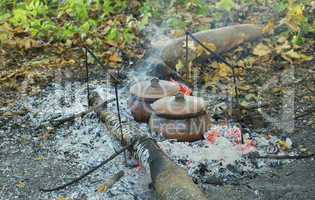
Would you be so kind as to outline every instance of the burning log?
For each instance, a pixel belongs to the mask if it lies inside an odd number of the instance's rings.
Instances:
[[[192,35],[204,44],[210,49],[217,53],[224,52],[236,47],[245,42],[259,38],[263,35],[262,27],[256,25],[250,24],[242,24],[240,25],[236,25],[210,30],[199,32]],[[167,65],[171,67],[175,67],[179,60],[185,61],[185,44],[186,36],[172,40],[162,49],[162,59]],[[192,61],[198,57],[201,57],[207,55],[207,52],[203,51],[199,51],[199,45],[195,42],[193,42],[193,47],[188,43],[188,48],[193,50],[188,52],[188,62]]]
[[[186,171],[178,166],[170,160],[168,156],[164,153],[153,139],[148,137],[145,133],[135,126],[131,124],[125,124],[123,132],[123,139],[125,144],[129,144],[137,140],[137,141],[132,148],[136,158],[139,159],[146,170],[151,176],[154,188],[160,200],[187,200],[194,199],[205,200],[207,199],[205,195],[192,180],[188,175]],[[98,114],[101,120],[106,126],[113,137],[119,140],[121,139],[121,135],[117,116],[111,113],[104,111],[99,111]],[[97,93],[93,93],[91,100],[92,105],[96,105],[103,101]]]

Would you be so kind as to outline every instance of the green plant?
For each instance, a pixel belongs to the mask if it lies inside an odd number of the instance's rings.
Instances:
[[[288,5],[288,1],[286,0],[282,0],[280,1],[276,1],[274,7],[275,11],[279,13],[281,13],[285,11],[286,9],[287,11]]]
[[[216,7],[222,9],[227,10],[225,11],[230,11],[235,8],[235,4],[233,0],[220,0],[220,1],[216,3]]]
[[[128,1],[126,0],[118,0],[120,1],[112,0],[108,0],[104,1],[102,6],[103,8],[103,16],[101,17],[107,17],[111,15],[120,14],[122,14],[128,7]]]
[[[48,39],[55,34],[56,29],[56,25],[53,21],[49,20],[42,20],[34,19],[30,22],[30,26],[29,30],[33,36],[38,37],[36,38]]]
[[[63,25],[65,26],[57,26],[56,33],[55,38],[56,36],[56,39],[60,41],[64,41],[71,38],[77,33],[79,33],[79,31],[78,27],[77,27],[69,22],[67,22],[67,23]]]
[[[171,28],[178,29],[184,29],[187,25],[187,23],[186,22],[182,20],[180,15],[176,15],[172,17],[167,20],[166,22]]]
[[[34,0],[30,1],[30,3],[25,5],[25,8],[29,13],[30,14],[35,17],[41,16],[45,16],[48,12],[48,7],[43,1],[39,0]]]
[[[29,23],[29,19],[28,19],[30,14],[27,10],[20,8],[13,10],[13,14],[9,21],[15,26],[19,26],[24,27],[22,28],[28,27]]]

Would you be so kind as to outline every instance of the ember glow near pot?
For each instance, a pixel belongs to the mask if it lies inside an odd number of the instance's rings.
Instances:
[[[142,81],[137,83],[130,88],[131,95],[128,100],[128,106],[136,122],[148,122],[152,111],[150,104],[161,98],[169,96],[173,96],[179,91],[178,85],[169,81],[161,80],[154,78],[149,81]]]
[[[185,96],[179,93],[175,96],[162,98],[154,102],[151,106],[153,112],[152,112],[149,123],[151,131],[157,133],[161,134],[165,137],[171,139],[177,139],[177,141],[189,141],[189,142],[198,140],[203,139],[203,133],[205,133],[208,127],[209,120],[206,111],[206,105],[202,98],[191,96]]]

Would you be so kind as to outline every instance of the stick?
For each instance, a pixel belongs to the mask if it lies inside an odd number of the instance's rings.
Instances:
[[[80,176],[69,182],[60,186],[54,188],[46,189],[40,188],[39,190],[43,192],[49,192],[63,189],[69,186],[78,182],[82,179],[95,171],[107,163],[112,160],[127,149],[133,146],[135,144],[131,144],[127,146],[116,152],[110,156],[110,157],[103,161],[98,165],[94,167]]]
[[[262,159],[275,159],[279,160],[288,159],[301,159],[314,157],[315,154],[313,153],[310,154],[300,155],[289,156],[291,155],[274,155],[258,156],[253,156],[253,158]]]
[[[107,100],[99,104],[88,109],[88,110],[73,114],[72,114],[69,116],[61,118],[59,118],[48,121],[48,123],[52,124],[54,126],[58,126],[63,123],[74,120],[75,118],[82,117],[91,112],[96,111],[96,112],[101,109],[105,107],[106,107],[107,104],[112,102],[116,99],[114,98]]]

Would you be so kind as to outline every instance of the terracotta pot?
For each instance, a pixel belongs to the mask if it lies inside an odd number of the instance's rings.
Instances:
[[[161,99],[154,102],[151,106],[152,110],[152,114],[149,122],[150,128],[152,132],[158,133],[169,139],[175,139],[178,141],[186,141],[190,142],[198,140],[203,139],[203,135],[208,128],[209,121],[208,116],[206,112],[206,106],[204,101],[200,98],[192,96],[184,96],[181,94],[177,94],[176,96],[170,97],[165,97]]]
[[[153,80],[147,81],[142,81],[137,83],[130,88],[131,95],[128,100],[128,106],[136,122],[148,122],[149,119],[152,112],[151,104],[159,99],[167,96],[171,96],[175,95],[178,91],[178,85],[170,81],[160,80],[156,78],[151,79]]]

